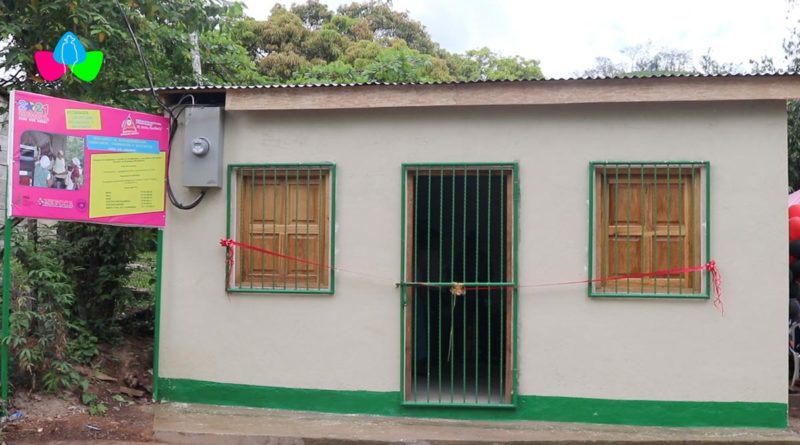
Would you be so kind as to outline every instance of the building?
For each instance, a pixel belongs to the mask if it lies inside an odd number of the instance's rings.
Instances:
[[[787,177],[786,99],[800,96],[800,77],[780,74],[417,84],[159,88],[167,101],[224,106],[224,179],[193,211],[170,208],[164,233],[157,345],[157,396],[160,400],[365,414],[469,419],[566,421],[673,426],[786,426]],[[171,177],[179,199],[188,203],[199,190],[182,188],[186,120],[192,110],[183,113],[173,148]],[[714,260],[725,282],[719,302],[707,265]],[[223,248],[219,239],[241,243]]]

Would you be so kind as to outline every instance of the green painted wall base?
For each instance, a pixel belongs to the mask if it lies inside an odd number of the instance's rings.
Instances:
[[[788,404],[759,402],[696,402],[594,399],[583,398],[522,395],[518,397],[517,407],[510,409],[455,407],[413,407],[401,406],[401,392],[345,391],[270,387],[167,378],[159,378],[160,399],[166,401],[309,411],[334,413],[502,421],[526,420],[678,427],[754,427],[787,428]]]

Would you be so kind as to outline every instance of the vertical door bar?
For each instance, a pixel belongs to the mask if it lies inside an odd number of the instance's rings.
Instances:
[[[413,399],[417,400],[417,378],[418,342],[421,340],[418,338],[419,332],[418,319],[417,315],[418,311],[418,300],[414,297],[413,306],[413,333],[414,333],[412,369],[413,387]],[[414,248],[413,263],[413,281],[417,282],[420,278],[418,274],[418,258],[416,245],[418,241],[418,225],[415,221],[418,214],[419,173],[417,169],[414,172],[414,195],[413,199],[414,205],[414,213],[415,219],[413,222],[414,241],[413,250]]]
[[[491,315],[493,302],[492,295],[494,288],[490,286],[487,291],[486,297],[487,307],[487,356],[486,360],[487,368],[487,402],[492,403],[491,342],[492,343]],[[492,237],[491,227],[492,183],[494,179],[493,173],[493,169],[489,168],[488,172],[487,199],[487,254],[486,252],[487,262],[486,277],[485,282],[492,282],[493,278],[491,272],[492,257],[491,252],[491,235]]]
[[[443,274],[443,266],[442,262],[443,254],[443,211],[444,203],[443,199],[444,195],[444,171],[442,168],[439,172],[439,235],[438,239],[439,243],[438,250],[438,275],[437,279],[440,283],[444,281]],[[442,296],[442,292],[440,288],[437,295],[438,305],[438,345],[437,349],[438,361],[438,400],[441,404],[443,391],[442,384]]]
[[[475,211],[475,269],[474,282],[480,282],[479,273],[480,250],[478,247],[480,243],[479,237],[480,231],[480,186],[481,174],[480,170],[476,170],[475,179],[476,188]],[[478,396],[479,390],[479,328],[479,299],[480,291],[476,289],[474,296],[475,315],[474,328],[475,332],[474,339],[473,353],[475,356],[475,404],[479,402]]]
[[[426,401],[430,403],[430,387],[431,365],[430,347],[431,343],[431,314],[430,310],[431,286],[426,286],[426,309],[425,313],[426,333],[426,353],[425,357],[426,373]],[[432,182],[431,171],[429,168],[425,179],[427,187],[427,215],[426,242],[427,246],[426,273],[426,281],[432,281],[431,270],[431,228],[432,224],[431,211],[431,188]]]
[[[455,320],[456,296],[449,292],[450,298],[451,311],[450,318],[450,329],[448,349],[448,361],[450,365],[450,402],[454,403],[455,385]],[[451,174],[451,189],[452,193],[451,202],[451,227],[450,231],[451,235],[450,254],[450,276],[452,281],[456,281],[455,265],[454,261],[455,257],[455,219],[456,209],[455,205],[456,199],[456,169],[452,167]]]
[[[462,305],[462,394],[462,402],[466,403],[467,387],[466,369],[467,347],[466,339],[467,339],[466,323],[467,315],[467,304],[466,295],[462,295],[460,298]],[[467,281],[466,259],[467,257],[466,247],[467,231],[467,211],[468,181],[467,183],[468,173],[466,164],[464,167],[464,186],[463,191],[464,195],[463,204],[463,218],[462,249],[462,281]]]

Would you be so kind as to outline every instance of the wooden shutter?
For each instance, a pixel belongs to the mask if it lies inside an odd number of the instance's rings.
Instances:
[[[242,249],[237,249],[237,269],[236,282],[239,287],[301,289],[326,289],[329,282],[328,256],[329,248],[327,227],[329,227],[328,206],[329,175],[323,170],[285,170],[268,169],[242,172],[239,184],[240,217],[239,222],[240,238],[246,243],[303,261]]]
[[[653,168],[645,169],[624,167],[618,168],[603,168],[596,176],[597,201],[599,205],[597,234],[598,274],[600,278],[685,268],[697,265],[700,260],[700,233],[698,219],[700,212],[700,169],[690,168]],[[662,276],[614,280],[600,283],[595,287],[602,292],[650,293],[667,293],[671,294],[699,292],[700,274],[696,273],[676,273]]]

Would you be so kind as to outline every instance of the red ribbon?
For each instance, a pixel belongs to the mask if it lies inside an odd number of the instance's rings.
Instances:
[[[705,265],[705,270],[708,270],[711,274],[715,297],[713,301],[714,306],[719,309],[722,315],[724,315],[724,303],[722,299],[722,278],[716,265],[716,261],[712,260]]]
[[[284,254],[274,251],[243,243],[230,239],[220,239],[220,245],[229,249],[228,250],[229,262],[232,263],[232,251],[231,247],[237,246],[256,251],[268,254],[268,255],[291,260],[302,263],[316,266],[324,268],[329,268],[329,266],[311,261],[296,257]]]
[[[713,305],[724,315],[724,303],[722,299],[722,279],[715,261],[712,260],[703,265],[624,275],[618,275],[588,280],[581,280],[522,285],[516,286],[522,288],[530,288],[567,285],[596,283],[616,280],[654,277],[704,271],[710,271],[714,293]],[[224,238],[219,241],[221,246],[227,249],[226,259],[229,269],[229,275],[233,273],[234,255],[233,248],[236,246],[264,253],[273,256],[319,267],[333,269],[331,266],[319,263],[240,242]],[[407,282],[406,285],[426,287],[448,287],[453,285],[434,285],[423,282]],[[493,285],[495,286],[466,287],[465,290],[487,290],[495,288],[508,287],[503,285]],[[372,276],[369,274],[352,272],[361,275]],[[335,269],[347,272],[351,272],[340,268]]]
[[[267,254],[272,256],[318,267],[324,269],[328,269],[345,272],[368,277],[377,278],[383,280],[383,277],[377,277],[372,274],[349,270],[339,267],[333,267],[327,264],[319,263],[302,258],[280,253],[275,251],[244,243],[239,242],[232,239],[226,239],[224,238],[220,240],[220,245],[227,248],[227,260],[229,268],[229,277],[233,270],[233,265],[234,259],[233,248],[238,246],[247,249]]]

